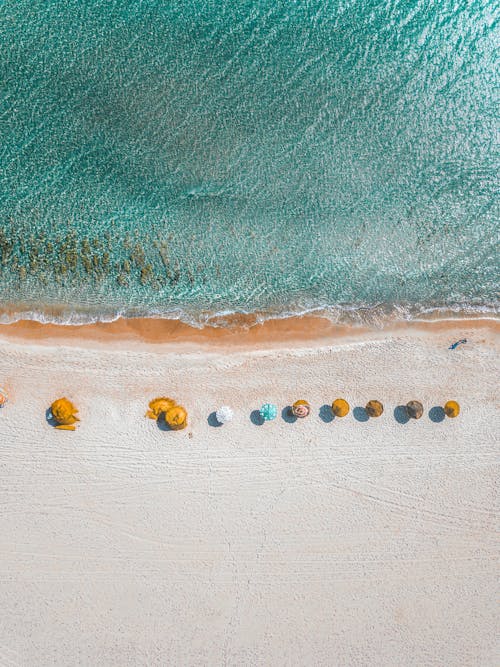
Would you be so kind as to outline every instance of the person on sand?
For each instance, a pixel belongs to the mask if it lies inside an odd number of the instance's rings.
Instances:
[[[467,343],[467,339],[462,339],[455,342],[451,345],[450,345],[448,349],[452,350],[456,349],[459,345]]]

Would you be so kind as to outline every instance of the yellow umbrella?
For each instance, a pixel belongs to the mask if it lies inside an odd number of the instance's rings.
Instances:
[[[446,415],[451,418],[454,418],[458,416],[460,412],[460,407],[458,403],[458,402],[452,400],[445,403],[444,410]]]
[[[50,409],[53,417],[57,424],[55,428],[62,430],[75,430],[74,424],[80,420],[76,415],[78,410],[67,398],[63,397],[53,402]]]
[[[349,413],[350,409],[348,402],[345,399],[340,398],[333,400],[332,407],[331,405],[333,414],[337,417],[345,417]]]
[[[377,400],[371,400],[366,404],[365,409],[367,413],[370,417],[378,417],[382,414],[384,409],[382,403]]]
[[[169,427],[173,430],[180,430],[184,429],[187,425],[187,412],[184,407],[177,405],[167,410],[165,414],[165,420]]]
[[[304,418],[308,416],[310,412],[310,404],[305,400],[298,400],[292,404],[292,413],[295,417],[300,418]]]
[[[149,409],[146,414],[146,417],[157,420],[162,414],[167,412],[170,408],[175,407],[176,401],[173,399],[165,397],[160,397],[152,400],[149,404]]]

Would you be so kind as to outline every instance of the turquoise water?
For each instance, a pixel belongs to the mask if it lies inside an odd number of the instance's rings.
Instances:
[[[321,309],[340,321],[414,316],[436,309],[496,312],[498,307],[498,201],[497,86],[498,3],[488,0],[286,0],[189,0],[158,2],[4,0],[0,6],[0,306],[5,320],[20,316],[67,321],[115,318],[118,314],[175,317],[197,324],[211,322],[215,313],[259,312],[264,318]]]

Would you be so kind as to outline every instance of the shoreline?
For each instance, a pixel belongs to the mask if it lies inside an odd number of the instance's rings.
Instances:
[[[308,315],[283,319],[272,319],[250,326],[243,322],[227,328],[217,327],[196,328],[177,320],[149,318],[123,318],[110,322],[101,322],[77,325],[42,323],[31,320],[21,320],[8,324],[0,324],[0,338],[22,343],[46,345],[59,344],[76,347],[107,347],[111,344],[127,349],[131,344],[157,349],[182,346],[191,348],[240,350],[245,349],[283,349],[292,345],[307,346],[325,346],[337,343],[370,339],[378,340],[393,336],[451,332],[461,333],[466,337],[476,330],[489,330],[497,336],[500,332],[500,320],[496,318],[475,317],[449,318],[403,321],[396,320],[386,327],[380,328],[358,325],[341,325],[333,323],[325,317]]]
[[[40,309],[36,303],[1,303],[0,308],[0,325],[11,324],[21,321],[29,321],[60,326],[81,326],[95,324],[107,324],[122,320],[158,320],[177,321],[190,327],[201,330],[208,328],[250,328],[271,321],[317,318],[326,319],[339,326],[354,327],[363,326],[383,329],[397,322],[430,321],[452,319],[500,319],[500,302],[473,305],[462,302],[444,305],[427,305],[402,302],[350,303],[302,306],[290,304],[282,304],[280,308],[255,309],[250,311],[225,309],[194,311],[180,307],[164,310],[131,308],[97,312],[93,309],[62,303],[43,304]]]

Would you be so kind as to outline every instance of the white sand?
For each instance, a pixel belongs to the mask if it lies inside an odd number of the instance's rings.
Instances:
[[[91,347],[37,345],[0,340],[0,384],[9,388],[12,401],[0,414],[0,607],[0,665],[85,665],[280,665],[481,666],[497,664],[497,451],[495,441],[499,420],[495,381],[499,375],[495,337],[489,330],[471,332],[471,343],[451,353],[446,345],[467,332],[459,328],[434,334],[414,333],[316,348],[219,352],[173,346]],[[148,399],[160,394],[173,395],[189,409],[190,425],[185,432],[164,432],[144,417]],[[281,420],[258,427],[249,420],[250,412],[268,399],[283,407],[299,398],[308,398],[315,408],[311,418],[291,424]],[[378,397],[387,407],[382,418],[363,423],[352,416],[324,424],[318,409],[340,395],[356,407]],[[44,420],[45,408],[62,394],[79,404],[82,422],[76,433],[54,431]],[[394,407],[416,397],[427,408],[422,420],[400,425],[393,416]],[[456,398],[464,409],[458,419],[432,423],[427,409]],[[207,425],[207,415],[225,402],[235,409],[235,422],[220,428]]]

